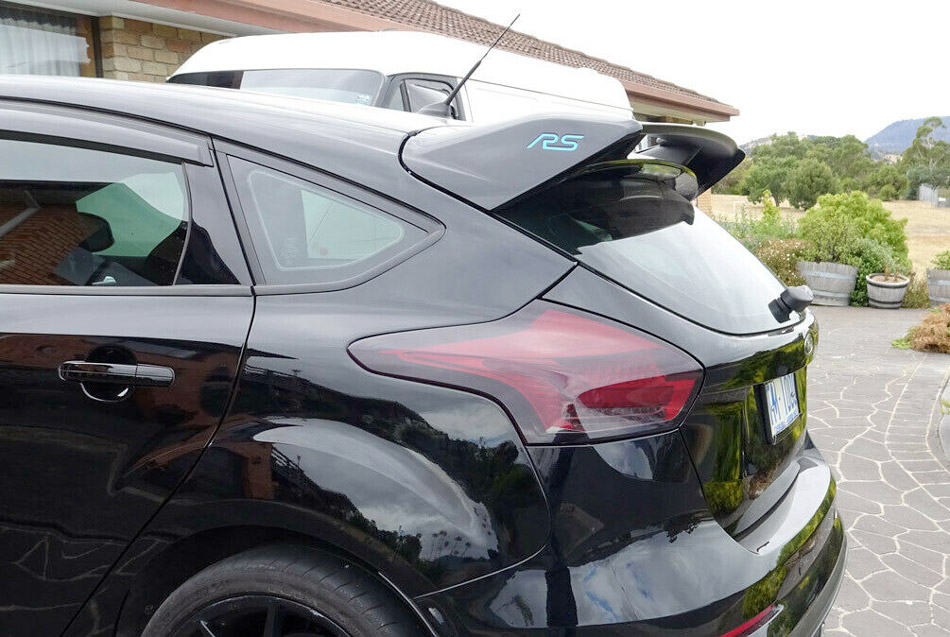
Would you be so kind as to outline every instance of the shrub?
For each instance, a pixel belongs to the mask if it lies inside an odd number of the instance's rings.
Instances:
[[[908,346],[916,350],[926,352],[950,353],[950,304],[945,304],[929,311],[921,324],[911,327],[905,337],[896,339],[891,343],[896,347],[904,349]]]
[[[804,284],[805,280],[797,269],[797,262],[801,260],[809,247],[805,241],[797,239],[767,239],[753,253],[787,286],[795,286]]]
[[[926,278],[921,276],[916,273],[913,273],[904,298],[902,303],[902,307],[907,308],[928,308],[930,305],[929,295],[927,285]]]
[[[946,250],[937,254],[932,261],[932,265],[933,265],[935,269],[950,270],[950,250]]]
[[[771,239],[787,239],[795,237],[797,233],[795,224],[793,220],[783,218],[779,208],[773,203],[771,193],[767,190],[763,192],[764,202],[764,207],[761,217],[757,218],[744,210],[731,221],[719,219],[719,223],[748,249],[754,252],[765,242]]]
[[[806,241],[808,245],[804,258],[809,261],[845,263],[851,258],[853,247],[862,235],[861,230],[857,223],[842,211],[836,208],[823,208],[813,207],[799,222],[799,236]]]
[[[892,201],[897,200],[899,194],[897,190],[894,186],[890,184],[886,184],[879,190],[878,195],[881,200],[886,201]]]
[[[873,239],[891,247],[897,257],[906,257],[908,253],[904,228],[907,223],[906,219],[895,220],[889,211],[885,209],[879,200],[869,198],[865,192],[854,191],[846,193],[822,195],[815,206],[798,222],[802,237],[814,242],[820,236],[830,232],[834,234],[834,241],[847,241],[853,238],[854,230],[849,226],[856,226],[858,236]],[[827,239],[822,242],[823,249],[837,256],[841,249],[829,247]],[[834,258],[820,260],[834,261]]]

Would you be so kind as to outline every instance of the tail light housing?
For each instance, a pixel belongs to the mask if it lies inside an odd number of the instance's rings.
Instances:
[[[494,322],[390,334],[358,340],[348,348],[352,358],[371,371],[392,376],[460,388],[493,397],[509,411],[528,444],[564,444],[654,433],[676,427],[699,389],[703,370],[697,361],[675,347],[629,327],[545,301],[536,301],[515,314]]]

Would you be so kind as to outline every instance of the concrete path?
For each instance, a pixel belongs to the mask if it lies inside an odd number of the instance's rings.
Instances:
[[[919,320],[924,311],[816,307],[820,328],[820,340],[816,358],[809,370],[808,413],[810,434],[833,468],[838,484],[838,505],[848,533],[849,555],[846,577],[825,627],[825,635],[950,637],[950,466],[936,434],[941,415],[939,398],[950,370],[950,356],[894,349],[889,342]]]

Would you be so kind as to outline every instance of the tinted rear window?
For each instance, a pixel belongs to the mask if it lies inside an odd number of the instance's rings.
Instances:
[[[573,256],[579,261],[629,289],[683,316],[719,331],[743,334],[772,330],[779,325],[768,306],[785,288],[761,262],[719,225],[664,183],[654,179],[601,173],[580,177],[560,184],[515,205],[498,211],[499,216]]]

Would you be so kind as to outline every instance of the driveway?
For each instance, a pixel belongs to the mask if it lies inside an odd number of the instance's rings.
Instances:
[[[938,440],[937,425],[941,418],[939,398],[950,370],[950,356],[898,350],[889,343],[919,321],[923,310],[886,310],[816,307],[821,330],[816,359],[809,369],[809,428],[815,442],[833,468],[838,482],[838,505],[848,533],[849,551],[846,577],[826,625],[826,635],[881,636],[950,636],[950,466]]]

